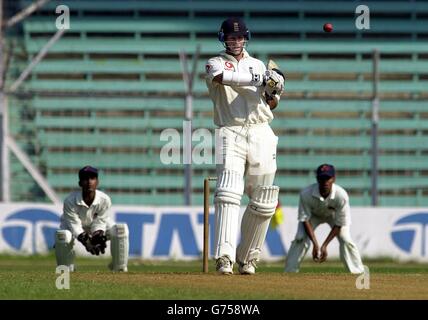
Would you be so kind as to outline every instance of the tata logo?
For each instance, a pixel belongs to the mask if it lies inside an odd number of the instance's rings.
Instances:
[[[53,247],[55,231],[59,228],[59,216],[52,212],[44,209],[30,208],[13,213],[4,220],[1,227],[1,233],[5,242],[14,249],[18,251],[24,251],[24,247],[30,254],[45,252]]]
[[[163,211],[161,215],[160,220],[155,227],[157,231],[153,231],[150,236],[154,241],[143,246],[145,234],[149,228],[155,225],[155,212],[143,212],[137,213],[117,212],[115,221],[119,223],[126,223],[129,228],[129,252],[130,256],[145,256],[154,258],[167,257],[172,257],[173,248],[177,245],[181,247],[183,256],[196,258],[201,256],[202,243],[198,241],[197,233],[191,219],[191,214],[180,212]],[[274,256],[283,257],[286,253],[281,236],[278,230],[269,228],[266,238],[266,244],[271,255]],[[215,254],[215,219],[214,214],[210,214],[209,218],[210,236],[210,252],[212,256]],[[197,213],[197,219],[198,227],[202,228],[203,224],[203,213]]]
[[[410,253],[424,257],[428,255],[427,250],[428,218],[428,212],[420,212],[422,213],[417,213],[406,216],[398,220],[394,225],[391,235],[393,242],[402,250],[410,254]]]

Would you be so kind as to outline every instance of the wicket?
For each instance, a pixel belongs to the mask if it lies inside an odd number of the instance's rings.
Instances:
[[[203,271],[204,273],[208,273],[208,266],[209,246],[209,218],[210,198],[210,194],[209,181],[215,181],[218,179],[215,177],[208,177],[204,179],[204,218],[203,241]]]

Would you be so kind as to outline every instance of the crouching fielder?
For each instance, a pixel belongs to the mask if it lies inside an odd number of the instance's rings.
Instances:
[[[318,183],[312,184],[301,191],[300,196],[298,214],[299,223],[296,236],[290,247],[286,260],[285,272],[298,272],[300,264],[306,254],[311,241],[313,245],[312,254],[314,261],[322,263],[327,259],[327,247],[331,240],[337,236],[340,244],[340,258],[349,272],[356,274],[363,273],[364,269],[359,252],[350,235],[350,212],[349,199],[346,191],[341,187],[335,183],[335,169],[332,165],[322,164],[316,171]],[[331,231],[320,248],[314,232],[314,231],[321,223],[327,223],[332,227]]]
[[[126,224],[113,224],[111,217],[111,201],[108,195],[96,189],[98,185],[98,170],[90,166],[86,166],[79,171],[79,184],[81,190],[73,192],[65,199],[61,221],[60,229],[56,231],[55,238],[55,249],[57,265],[64,265],[69,267],[71,271],[74,271],[74,259],[75,255],[74,248],[75,240],[79,241],[85,248],[89,252],[94,255],[104,254],[107,246],[106,242],[110,240],[110,248],[112,259],[109,268],[113,271],[120,271],[127,272],[127,268],[129,244],[129,232]]]

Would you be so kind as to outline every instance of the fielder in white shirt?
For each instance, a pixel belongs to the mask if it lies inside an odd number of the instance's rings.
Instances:
[[[219,128],[219,139],[222,146],[216,145],[217,173],[217,184],[214,198],[215,206],[215,248],[216,270],[221,274],[233,274],[233,264],[237,261],[240,274],[254,274],[270,221],[277,206],[279,187],[273,185],[276,169],[276,151],[278,139],[269,125],[273,118],[272,110],[277,106],[284,87],[284,76],[278,69],[267,70],[263,62],[250,56],[245,48],[251,34],[240,18],[229,18],[222,23],[217,37],[226,49],[220,55],[208,60],[206,66],[206,82],[214,108],[214,122]],[[249,203],[241,221],[241,241],[237,247],[238,226],[241,200],[244,190],[249,197]]]
[[[318,166],[317,173],[317,179],[318,183],[312,184],[301,191],[299,204],[298,215],[299,224],[296,236],[290,247],[285,264],[285,272],[298,272],[300,265],[309,247],[311,241],[313,245],[312,256],[314,261],[322,263],[327,259],[328,254],[327,247],[331,240],[337,236],[340,246],[340,257],[348,271],[354,274],[359,274],[364,272],[364,267],[358,249],[351,238],[350,231],[350,227],[351,221],[349,199],[347,192],[341,187],[335,183],[335,169],[332,165],[326,164]],[[314,231],[321,223],[328,223],[332,229],[323,243],[320,247]]]
[[[113,224],[111,213],[111,200],[109,196],[97,189],[98,183],[98,170],[90,166],[86,166],[79,171],[79,184],[81,190],[73,192],[65,199],[61,219],[60,229],[56,231],[55,238],[55,249],[57,265],[64,265],[69,267],[71,272],[75,270],[74,261],[75,255],[74,248],[75,238],[84,246],[87,251],[94,255],[104,254],[107,246],[107,241],[110,240],[110,249],[112,257],[112,261],[109,267],[112,271],[120,271],[127,272],[127,268],[129,244],[129,232],[126,224]]]

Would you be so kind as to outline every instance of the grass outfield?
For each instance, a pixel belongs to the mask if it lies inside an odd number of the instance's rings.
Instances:
[[[29,257],[7,256],[0,256],[0,299],[169,299],[173,300],[212,299],[267,299],[271,300],[282,299],[428,299],[428,264],[409,263],[401,264],[390,261],[365,261],[370,269],[370,290],[358,290],[355,285],[357,276],[348,274],[340,262],[335,261],[322,264],[316,264],[308,260],[303,263],[300,274],[283,274],[283,263],[260,264],[257,274],[253,276],[222,276],[215,274],[212,262],[209,275],[201,273],[201,261],[184,262],[170,261],[154,262],[130,260],[128,273],[114,274],[107,270],[108,259],[92,259],[76,258],[77,272],[70,275],[70,290],[57,290],[55,284],[55,260],[53,256],[33,256]]]

